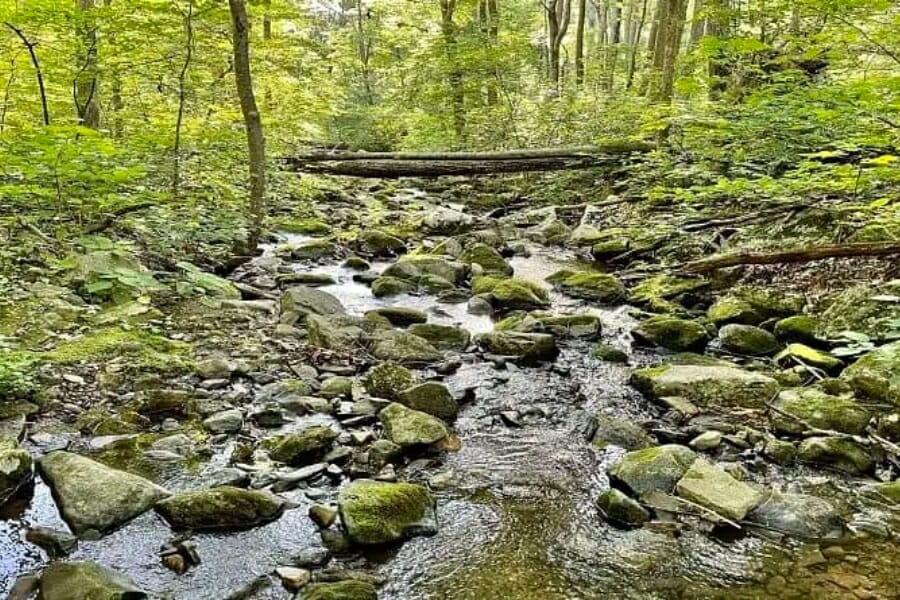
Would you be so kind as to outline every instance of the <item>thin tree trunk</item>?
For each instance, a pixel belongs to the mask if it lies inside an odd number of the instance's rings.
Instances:
[[[673,96],[677,62],[686,15],[687,0],[659,0],[658,11],[658,25],[653,57],[650,92],[650,98],[656,102],[671,102]]]
[[[637,23],[630,43],[626,77],[626,90],[631,90],[633,86],[634,77],[636,69],[637,56],[640,45],[641,39],[647,16],[649,0],[642,0],[642,9],[640,17]]]
[[[371,79],[370,59],[371,55],[371,41],[366,31],[364,9],[362,0],[356,0],[357,51],[361,66],[361,71],[364,89],[365,101],[367,105],[372,106],[375,104],[375,99]]]
[[[91,14],[95,6],[94,0],[78,0],[78,5],[81,12],[78,33],[82,45],[83,63],[73,83],[74,101],[79,124],[94,129],[99,129],[101,117],[98,89],[99,85],[98,68],[98,41],[97,30]]]
[[[457,145],[464,140],[466,123],[465,114],[465,95],[463,85],[463,74],[458,55],[457,40],[457,27],[454,21],[454,16],[457,0],[440,0],[440,4],[442,16],[441,28],[445,49],[450,70],[448,77],[451,95],[453,125]]]
[[[251,224],[248,243],[251,250],[255,250],[258,244],[267,210],[266,199],[265,142],[261,118],[254,94],[250,61],[250,26],[244,0],[229,0],[229,5],[233,28],[233,55],[236,87],[245,123],[248,143],[248,149],[250,184],[250,204]]]
[[[499,13],[498,0],[479,0],[478,11],[478,18],[481,31],[485,44],[488,49],[492,49],[496,48],[499,37]],[[491,69],[491,76],[485,87],[486,105],[491,106],[496,105],[499,99],[498,87],[501,76],[499,69],[496,66]]]
[[[766,264],[804,263],[831,258],[871,256],[890,256],[900,254],[900,243],[892,242],[879,242],[836,245],[802,248],[777,252],[741,252],[706,258],[684,264],[678,269],[680,272],[697,274],[710,272],[722,268],[752,264],[760,265]]]
[[[110,99],[112,116],[110,128],[114,137],[121,137],[123,133],[122,111],[124,108],[124,104],[122,96],[122,83],[121,76],[118,69],[112,69],[111,80],[111,95]],[[115,53],[117,38],[115,31],[111,30],[107,35],[107,43],[104,45],[109,48],[109,54]],[[114,0],[105,0],[105,6],[108,8],[112,6]]]
[[[619,44],[621,43],[621,21],[622,13],[621,6],[618,1],[615,1],[610,8],[609,23],[609,42],[607,49],[605,76],[604,87],[607,92],[611,92],[614,86],[616,67],[617,69]]]
[[[560,59],[562,42],[567,32],[571,16],[571,0],[550,0],[547,6],[548,37],[549,71],[549,78],[555,92],[559,93],[561,86],[561,72]]]
[[[10,70],[8,79],[4,88],[4,93],[2,105],[0,108],[0,134],[2,134],[5,128],[7,115],[10,103],[11,88],[15,81],[17,74],[16,67],[19,53],[15,53],[9,60]]]
[[[18,36],[25,46],[29,53],[33,67],[34,67],[37,80],[42,108],[43,124],[46,126],[50,125],[50,116],[46,92],[41,67],[35,49],[36,43],[30,41],[21,29],[8,22],[3,23]]]
[[[586,15],[587,4],[586,0],[578,0],[578,16],[576,25],[575,60],[576,83],[579,87],[583,85],[585,72],[584,57],[584,39]]]
[[[692,14],[691,25],[690,48],[696,48],[699,44],[700,40],[706,35],[707,21],[704,0],[694,0],[694,6]]]
[[[194,47],[193,8],[193,0],[189,0],[188,9],[184,19],[186,52],[182,68],[179,74],[178,105],[173,152],[174,159],[173,186],[173,198],[180,198],[181,184],[182,158],[181,145],[183,121],[186,101],[186,85],[187,75],[193,57]]]

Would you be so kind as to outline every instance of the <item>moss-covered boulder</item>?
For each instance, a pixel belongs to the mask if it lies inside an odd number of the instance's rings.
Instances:
[[[416,378],[410,370],[403,366],[396,363],[388,362],[374,366],[366,376],[364,382],[364,387],[369,394],[375,397],[391,400],[397,400],[403,390],[410,388],[416,383]]]
[[[371,287],[372,292],[375,297],[380,298],[393,296],[410,293],[416,290],[416,284],[411,281],[391,276],[381,276],[373,281]]]
[[[295,260],[314,260],[332,257],[337,253],[337,247],[335,243],[325,238],[321,238],[303,242],[297,245],[291,245],[286,249],[291,258]]]
[[[727,296],[719,299],[707,310],[707,317],[711,322],[720,327],[725,325],[732,324],[757,325],[761,324],[765,319],[749,302],[741,298]]]
[[[0,506],[23,485],[32,480],[32,459],[29,453],[23,449],[12,439],[0,437]]]
[[[41,572],[38,600],[142,600],[150,597],[124,574],[114,570],[92,562],[52,562]]]
[[[229,530],[249,529],[275,520],[281,516],[286,505],[282,499],[267,492],[251,490],[228,486],[221,486],[205,490],[180,492],[156,504],[155,509],[174,529],[198,531]]]
[[[731,407],[735,406],[757,408],[762,407],[779,392],[780,386],[775,380],[764,375],[728,366],[676,365],[664,365],[660,366],[635,370],[632,375],[631,382],[636,388],[653,399],[658,400],[670,397],[681,397],[701,407]]]
[[[488,282],[492,284],[489,291],[492,304],[497,311],[504,312],[519,310],[532,310],[550,307],[550,301],[548,291],[538,284],[527,280],[513,278],[500,280],[486,279],[478,280],[479,290],[483,290]],[[474,293],[485,293],[480,291]]]
[[[629,451],[644,449],[655,445],[654,440],[645,432],[643,428],[632,420],[619,419],[605,414],[598,414],[595,418],[594,423],[596,427],[592,440],[593,445],[598,448],[605,448],[609,446],[617,446]]]
[[[807,430],[806,423],[811,427],[851,434],[860,434],[864,432],[871,417],[870,413],[862,406],[851,399],[830,395],[814,388],[800,388],[781,391],[773,405],[782,412],[798,418],[796,419],[774,412],[770,418],[775,429],[787,434],[800,434]]]
[[[385,430],[385,434],[389,440],[402,447],[427,446],[444,439],[450,434],[444,422],[435,417],[423,412],[411,409],[399,403],[392,403],[379,413],[379,418]]]
[[[826,338],[836,338],[842,331],[852,331],[862,333],[873,339],[880,339],[886,332],[888,323],[900,319],[900,302],[895,301],[900,294],[900,281],[894,280],[880,285],[865,283],[846,289],[835,297],[830,299],[820,317],[819,335]]]
[[[362,479],[353,482],[339,492],[338,507],[342,522],[349,537],[354,543],[362,545],[379,545],[403,540],[416,535],[431,535],[437,532],[437,523],[434,498],[424,486],[406,483],[388,483]]]
[[[476,336],[476,342],[483,351],[491,354],[514,357],[526,364],[555,360],[559,353],[559,349],[553,336],[547,334],[525,333],[506,331],[495,331]]]
[[[315,315],[340,315],[345,314],[345,310],[339,299],[327,292],[306,286],[296,286],[283,291],[279,301],[281,322],[285,324],[293,324],[310,314]]]
[[[852,386],[857,394],[867,399],[879,402],[889,402],[900,406],[900,342],[894,342],[883,346],[862,356],[842,373],[841,378]]]
[[[739,354],[751,356],[767,356],[776,353],[780,346],[777,340],[773,334],[761,328],[752,325],[730,324],[722,327],[719,331],[719,338],[723,348]]]
[[[460,327],[446,325],[421,323],[410,326],[408,330],[411,334],[415,335],[424,339],[441,352],[462,352],[466,350],[471,342],[471,334],[466,330]]]
[[[591,301],[607,305],[614,305],[624,301],[627,293],[622,283],[614,276],[606,273],[586,272],[579,272],[567,278],[558,285],[559,290],[565,294],[572,297]]]
[[[691,278],[681,277],[665,274],[661,274],[646,279],[637,284],[631,291],[629,301],[639,305],[652,306],[675,300],[680,297],[698,292],[710,286],[709,282],[702,278]]]
[[[775,356],[775,362],[780,366],[786,367],[793,366],[800,364],[820,369],[828,373],[836,373],[842,368],[843,362],[839,359],[826,352],[818,350],[798,343],[790,344],[781,352]]]
[[[677,483],[684,475],[698,457],[688,447],[671,444],[629,452],[609,468],[608,472],[613,481],[624,486],[633,493],[640,495],[655,491],[670,493],[674,490]]]
[[[50,351],[43,354],[42,359],[48,362],[66,365],[82,363],[108,363],[113,361],[133,372],[176,373],[193,371],[193,349],[188,343],[173,340],[141,330],[111,327],[92,330],[82,335],[60,342]]]
[[[459,285],[465,281],[467,269],[462,263],[449,260],[445,257],[427,254],[411,254],[404,257],[387,268],[382,275],[416,282],[426,275],[436,276]]]
[[[780,342],[788,344],[793,343],[798,343],[810,346],[814,346],[821,343],[817,333],[820,328],[820,322],[817,318],[807,315],[796,315],[794,316],[785,318],[776,322],[774,328],[774,335]]]
[[[679,496],[734,521],[742,521],[747,513],[759,504],[763,498],[763,494],[746,484],[736,479],[722,469],[699,457],[676,484],[675,490]]]
[[[388,257],[406,253],[406,246],[404,241],[394,236],[379,230],[372,230],[370,229],[363,232],[360,236],[359,242],[361,251],[367,254],[380,257]]]
[[[156,502],[168,496],[168,491],[141,477],[111,468],[82,456],[66,452],[53,452],[41,458],[38,464],[41,474],[52,490],[63,518],[77,535],[96,535],[113,529],[149,510]]]
[[[394,326],[403,327],[418,323],[426,323],[428,318],[427,314],[423,311],[413,308],[393,306],[387,307],[380,307],[371,311],[366,314],[376,314],[385,318]]]
[[[237,299],[241,299],[241,293],[232,282],[211,273],[202,270],[196,266],[188,262],[183,261],[176,264],[181,271],[181,275],[185,283],[193,288],[201,290],[205,294],[209,296],[218,298]]]
[[[835,437],[811,437],[802,441],[798,449],[798,459],[803,462],[827,466],[849,474],[858,475],[870,472],[874,464],[872,459],[864,448],[848,439]]]
[[[297,433],[292,433],[266,438],[263,442],[263,447],[268,449],[271,459],[294,466],[302,466],[317,462],[331,449],[332,445],[338,434],[330,428],[325,426],[314,426]]]
[[[342,398],[350,398],[354,383],[354,378],[342,376],[331,376],[321,382],[319,393],[320,396],[327,399]]]
[[[690,351],[703,352],[710,339],[710,335],[707,329],[699,322],[666,315],[658,315],[644,321],[631,332],[636,342],[644,345],[660,347],[677,352]]]
[[[160,422],[167,418],[183,419],[196,414],[196,400],[192,391],[173,389],[149,389],[147,390],[139,390],[135,395],[134,408],[137,413],[153,421]]]
[[[609,344],[599,344],[591,350],[591,356],[599,360],[606,362],[622,364],[627,364],[630,359],[628,354],[624,351]]]
[[[371,265],[368,261],[361,257],[357,256],[351,256],[346,259],[342,265],[344,268],[351,269],[357,271],[367,271],[371,269]]]
[[[302,589],[301,593],[297,596],[297,600],[377,600],[377,590],[371,582],[350,579],[344,581],[309,584]]]
[[[547,333],[559,339],[583,339],[592,340],[599,339],[602,329],[602,322],[598,316],[589,314],[556,315],[540,312],[518,313],[510,316],[496,324],[496,329],[504,331],[516,331],[526,333]]]
[[[443,354],[426,340],[409,332],[392,330],[379,330],[373,334],[372,339],[371,353],[377,360],[391,361],[404,364],[414,364],[434,362],[443,359]]]
[[[481,243],[477,243],[469,246],[459,255],[458,260],[464,264],[469,265],[478,265],[482,268],[484,273],[491,274],[498,274],[504,276],[511,276],[514,270],[498,251],[488,245]]]
[[[450,420],[454,419],[458,413],[459,407],[446,385],[436,382],[426,382],[406,388],[399,395],[398,401],[408,407],[432,415],[441,419]]]
[[[609,489],[600,495],[597,500],[597,507],[606,520],[625,527],[639,527],[650,520],[650,513],[638,502],[617,489]]]
[[[310,345],[331,350],[348,351],[357,350],[368,343],[369,336],[378,326],[370,320],[344,315],[321,316],[317,315],[308,315],[304,320],[307,330],[307,337]]]
[[[845,524],[838,510],[827,500],[810,495],[789,493],[782,493],[774,491],[761,504],[748,514],[747,521],[761,526],[767,530],[803,539],[813,540],[824,539],[838,539],[845,535]]]

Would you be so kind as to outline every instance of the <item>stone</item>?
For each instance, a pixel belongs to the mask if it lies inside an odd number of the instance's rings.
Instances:
[[[354,382],[352,378],[343,376],[332,376],[322,381],[319,392],[320,396],[326,399],[343,398],[350,398]]]
[[[411,364],[438,362],[444,355],[424,339],[404,331],[386,330],[377,332],[373,337],[373,344],[371,350],[372,356],[379,360],[392,361],[404,364]]]
[[[366,581],[352,580],[327,583],[318,583],[307,585],[302,594],[298,600],[377,600],[377,591],[372,583]]]
[[[472,227],[474,223],[474,217],[463,212],[449,208],[437,206],[429,208],[423,220],[423,227],[431,233],[438,235],[452,235],[464,232]]]
[[[156,422],[160,422],[168,418],[175,418],[182,419],[192,415],[196,412],[196,400],[192,391],[172,389],[151,389],[147,390],[139,390],[135,396],[136,412]]]
[[[612,523],[628,527],[639,527],[650,520],[650,512],[634,500],[617,489],[609,489],[598,497],[597,506],[605,518]]]
[[[862,447],[850,440],[842,438],[821,436],[807,438],[800,443],[798,450],[798,459],[803,462],[824,465],[854,475],[864,474],[871,471],[874,465],[871,457]]]
[[[311,572],[306,569],[294,567],[277,567],[274,572],[281,582],[283,587],[289,591],[295,592],[299,590],[309,583],[311,579]]]
[[[381,276],[374,280],[371,285],[372,292],[375,297],[380,298],[394,296],[411,293],[416,290],[416,285],[410,281],[390,276]]]
[[[843,331],[852,331],[866,335],[873,340],[883,336],[888,328],[888,324],[900,318],[900,302],[893,300],[900,295],[900,283],[896,278],[881,284],[875,285],[868,281],[848,288],[830,299],[825,309],[819,316],[820,327],[817,332],[826,339],[838,337]]]
[[[654,440],[637,424],[630,420],[621,419],[599,413],[595,418],[593,424],[597,426],[592,439],[593,445],[598,448],[604,448],[611,445],[620,447],[629,451],[649,448],[655,445]]]
[[[320,504],[310,506],[308,513],[313,522],[321,529],[327,529],[335,522],[338,516],[338,510],[333,507]]]
[[[367,392],[373,396],[390,400],[398,399],[402,391],[411,387],[416,383],[416,378],[410,370],[396,363],[388,362],[374,366],[368,373],[364,381],[364,386]]]
[[[280,381],[269,383],[261,388],[257,395],[257,399],[261,404],[280,403],[289,400],[293,400],[307,396],[312,393],[312,389],[309,383],[301,379],[285,379]]]
[[[799,538],[814,540],[821,539],[838,539],[844,535],[845,527],[844,521],[835,507],[825,500],[814,496],[801,494],[773,492],[758,506],[747,515],[748,522],[762,526],[768,530]]]
[[[435,276],[455,284],[460,284],[464,282],[467,270],[464,264],[448,260],[444,257],[426,254],[413,254],[405,256],[397,262],[391,265],[383,272],[383,276],[394,277],[403,280],[408,280],[414,283],[427,275]]]
[[[477,264],[482,267],[484,273],[489,274],[496,274],[504,276],[511,276],[514,270],[498,251],[488,245],[481,243],[475,243],[465,248],[457,259],[464,264],[469,265]]]
[[[720,327],[725,325],[732,324],[759,325],[766,319],[758,313],[750,303],[743,299],[726,296],[717,300],[707,311],[707,317],[711,322]]]
[[[843,362],[839,359],[823,351],[820,351],[798,343],[790,344],[781,352],[775,356],[775,362],[780,366],[792,366],[796,364],[803,364],[812,367],[818,368],[828,373],[836,372],[842,368]]]
[[[493,306],[488,297],[476,296],[469,299],[467,303],[467,311],[473,315],[491,315],[494,311]]]
[[[401,457],[403,448],[399,445],[387,439],[380,439],[375,441],[369,446],[368,453],[369,463],[377,468],[380,468],[389,463],[392,463]]]
[[[514,356],[526,364],[555,360],[560,352],[552,335],[543,334],[495,331],[477,336],[475,341],[484,352],[502,356]]]
[[[346,268],[358,271],[367,271],[371,268],[371,264],[364,259],[358,256],[349,256],[344,262],[342,266]]]
[[[291,258],[295,260],[313,260],[325,258],[333,256],[337,249],[335,244],[329,240],[320,238],[307,241],[295,246],[288,246],[288,250]]]
[[[636,494],[641,495],[654,491],[670,493],[674,490],[675,486],[695,461],[697,457],[695,453],[687,447],[678,445],[665,445],[626,453],[620,460],[609,468],[608,472],[612,479],[622,484]]]
[[[592,349],[591,354],[594,358],[607,362],[621,364],[627,364],[630,359],[627,353],[613,346],[606,344],[599,344]]]
[[[442,352],[463,352],[468,348],[471,342],[471,336],[469,332],[461,327],[436,324],[417,323],[412,325],[408,328],[408,332],[428,341],[433,347]]]
[[[709,430],[698,435],[689,443],[689,446],[694,449],[700,451],[712,450],[717,448],[722,444],[723,436],[721,432],[713,430]]]
[[[378,257],[388,257],[398,255],[406,252],[406,247],[403,240],[379,230],[366,230],[360,236],[360,247],[363,252]]]
[[[722,327],[719,332],[719,338],[724,348],[734,353],[752,356],[767,356],[776,353],[780,346],[777,340],[773,334],[756,326],[737,324],[730,324]]]
[[[586,314],[562,315],[554,315],[543,313],[533,313],[527,314],[517,313],[497,323],[496,330],[515,331],[525,333],[547,333],[559,339],[569,338],[574,339],[586,339],[591,340],[599,338],[602,330],[602,324],[600,318],[594,315]]]
[[[677,352],[692,351],[702,352],[709,341],[710,335],[706,328],[698,322],[665,315],[659,315],[645,320],[631,332],[636,342],[644,345],[660,347]]]
[[[819,320],[814,317],[806,315],[796,315],[794,316],[785,318],[776,322],[774,328],[774,335],[781,343],[798,343],[810,346],[815,346],[821,342],[817,333],[820,327]]]
[[[432,415],[441,419],[450,420],[455,418],[459,409],[458,403],[445,385],[437,382],[425,382],[403,390],[399,395],[398,401],[408,407]]]
[[[370,311],[366,314],[376,314],[385,318],[394,326],[403,327],[418,323],[426,323],[428,318],[427,314],[423,311],[412,308],[391,306],[389,307],[381,307]]]
[[[697,459],[675,486],[676,491],[679,496],[713,511],[733,521],[741,521],[747,513],[762,501],[762,494],[743,482],[739,481],[720,468],[702,459]]]
[[[340,300],[331,294],[311,287],[297,286],[288,289],[283,292],[279,301],[281,320],[283,324],[293,325],[298,321],[310,314],[323,316],[332,315],[342,315],[346,312]]]
[[[148,598],[148,594],[139,588],[132,580],[122,573],[92,562],[52,562],[41,572],[39,600],[140,600]]]
[[[174,528],[180,530],[205,531],[249,529],[278,519],[284,511],[285,503],[282,499],[267,492],[227,486],[222,486],[210,489],[177,493],[157,503],[155,509]]]
[[[811,427],[857,435],[863,433],[872,417],[866,409],[851,399],[827,394],[814,388],[797,388],[782,391],[773,404],[778,410],[799,418]],[[775,429],[783,433],[798,435],[807,430],[807,426],[796,420],[773,411],[770,415],[770,419]]]
[[[25,537],[27,541],[40,547],[48,556],[52,560],[67,556],[73,552],[78,548],[78,538],[66,532],[40,526],[33,526],[28,528]]]
[[[402,447],[430,445],[448,437],[449,431],[443,422],[429,414],[411,409],[397,403],[392,403],[381,411],[379,417],[384,427],[387,438]]]
[[[290,273],[278,275],[275,279],[279,285],[300,285],[312,287],[318,287],[332,285],[337,283],[333,276],[326,273],[316,273],[304,272],[302,273]]]
[[[511,278],[496,281],[489,290],[476,290],[476,281],[473,279],[473,293],[489,293],[491,305],[499,312],[507,312],[515,310],[532,310],[546,308],[550,306],[549,292],[538,284],[527,280]]]
[[[338,506],[342,522],[349,537],[356,545],[377,545],[395,542],[419,535],[434,535],[437,531],[437,519],[435,511],[435,500],[425,486],[407,483],[390,483],[361,479],[354,481],[338,493]]]
[[[878,499],[885,500],[894,505],[900,504],[900,481],[893,481],[889,482],[885,482],[869,485],[863,488],[863,492],[867,494],[876,496]]]
[[[900,406],[900,342],[894,342],[880,347],[863,355],[841,374],[841,379],[847,382],[861,397],[878,402],[887,402]]]
[[[228,410],[213,414],[202,422],[205,429],[213,434],[236,433],[242,429],[243,425],[243,417],[240,411],[235,409]]]
[[[229,379],[233,369],[231,364],[227,359],[220,357],[214,357],[196,362],[195,369],[198,375],[203,379]]]
[[[335,315],[326,317],[315,315],[308,315],[305,320],[308,340],[311,345],[325,349],[343,351],[354,351],[368,344],[368,336],[375,328],[375,324],[368,320],[356,317]]]
[[[53,491],[63,517],[76,535],[82,536],[87,534],[104,533],[117,527],[147,511],[157,502],[170,494],[167,490],[141,477],[110,468],[80,455],[59,451],[44,456],[38,463],[41,474]]]
[[[0,506],[23,485],[32,480],[32,458],[27,451],[19,447],[16,441],[0,438]]]
[[[779,385],[775,380],[762,374],[750,372],[728,366],[662,365],[663,366],[634,370],[630,381],[637,389],[656,400],[668,397],[679,397],[702,407],[738,407],[761,408],[779,392]]]
[[[263,446],[269,450],[270,457],[274,460],[293,466],[303,466],[321,461],[324,456],[331,448],[338,434],[330,428],[325,426],[312,426],[298,433],[292,433],[266,438],[263,442]]]
[[[766,442],[763,453],[776,463],[785,466],[791,464],[795,460],[797,453],[797,449],[792,443],[776,439],[771,439]]]
[[[558,284],[559,290],[570,297],[596,302],[607,305],[613,305],[621,303],[626,299],[627,293],[623,284],[614,276],[606,273],[586,272],[578,272]]]

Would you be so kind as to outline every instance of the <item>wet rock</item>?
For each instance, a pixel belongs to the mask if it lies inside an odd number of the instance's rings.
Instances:
[[[900,504],[900,481],[893,481],[874,484],[867,486],[862,490],[865,494],[874,496],[881,500],[885,500],[894,505]]]
[[[625,300],[627,293],[622,283],[614,276],[606,273],[584,272],[579,272],[563,280],[558,286],[559,290],[570,297],[593,301],[601,304],[612,305],[620,303]]]
[[[324,399],[344,398],[348,398],[352,395],[353,380],[352,378],[341,376],[333,376],[324,380],[321,384],[319,393]]]
[[[545,361],[554,361],[559,354],[559,350],[554,339],[551,335],[543,334],[496,331],[477,336],[475,341],[483,351],[495,355],[516,357],[524,363],[528,364]]]
[[[379,439],[372,443],[368,450],[369,463],[375,467],[380,468],[389,463],[392,463],[400,458],[403,450],[401,446],[387,439]]]
[[[585,314],[567,315],[554,315],[542,313],[534,313],[526,314],[518,313],[508,317],[496,325],[496,329],[506,331],[515,331],[525,333],[547,333],[561,339],[567,338],[584,339],[592,340],[600,337],[602,326],[600,318],[594,315]]]
[[[834,437],[813,437],[805,439],[798,447],[798,459],[804,462],[828,466],[850,474],[863,474],[869,472],[873,467],[873,460],[862,447],[847,439]]]
[[[213,414],[202,422],[204,428],[211,433],[218,434],[236,433],[240,431],[243,426],[243,417],[240,411],[236,409],[232,409]]]
[[[464,282],[466,274],[466,267],[460,263],[448,260],[444,257],[425,254],[407,255],[384,270],[383,275],[416,283],[422,278],[429,275],[437,277],[455,284],[460,284]]]
[[[400,393],[398,401],[408,407],[434,416],[442,419],[451,420],[455,418],[459,409],[457,402],[453,397],[446,386],[437,382],[425,382],[406,389]]]
[[[317,583],[308,585],[297,600],[377,600],[377,592],[373,584],[365,581],[349,580],[329,583]]]
[[[632,375],[631,383],[642,392],[657,400],[669,397],[680,397],[700,406],[722,406],[761,407],[778,393],[779,385],[775,380],[763,375],[746,371],[733,367],[720,366],[662,365],[662,366],[635,370]]]
[[[418,484],[378,482],[364,479],[354,481],[339,492],[338,505],[341,519],[349,537],[354,543],[362,545],[376,545],[394,542],[418,535],[431,535],[437,532],[437,520],[435,510],[435,500],[426,488]]]
[[[769,439],[764,446],[764,454],[776,463],[785,466],[791,464],[795,460],[797,453],[796,447],[791,443],[776,439]]]
[[[416,378],[410,370],[398,364],[389,362],[377,365],[370,370],[364,381],[364,386],[367,392],[373,396],[390,400],[395,400],[399,398],[400,392],[413,386],[416,382]]]
[[[203,379],[209,380],[222,379],[229,379],[233,369],[231,364],[227,359],[220,357],[215,357],[200,361],[195,364],[195,369],[198,375]]]
[[[717,326],[721,326],[732,324],[760,325],[765,319],[748,301],[738,298],[726,296],[717,300],[708,310],[707,315],[708,319]]]
[[[781,343],[798,343],[810,346],[814,346],[822,342],[817,335],[820,325],[816,318],[806,315],[797,315],[776,321],[774,328],[774,335]]]
[[[362,318],[336,315],[328,316],[308,315],[305,320],[307,331],[308,340],[311,345],[326,349],[342,351],[351,351],[367,344],[369,335],[377,325],[371,321]]]
[[[595,419],[596,428],[593,437],[593,445],[598,448],[604,448],[610,445],[617,446],[630,451],[649,448],[655,445],[655,441],[637,424],[630,420],[621,419],[599,413]]]
[[[722,443],[723,437],[722,432],[711,430],[700,434],[690,441],[689,446],[694,449],[700,451],[712,450],[719,447]]]
[[[313,522],[321,529],[328,529],[336,521],[338,514],[338,510],[333,507],[320,504],[310,506],[308,513]]]
[[[613,346],[606,344],[599,344],[592,349],[591,354],[594,358],[607,362],[622,364],[627,364],[629,361],[629,357],[627,353]]]
[[[736,479],[723,470],[702,459],[697,459],[676,485],[676,491],[679,496],[713,511],[718,514],[734,521],[741,521],[748,512],[762,501],[762,494],[746,484]]]
[[[168,496],[168,491],[141,477],[113,469],[84,457],[66,452],[53,452],[38,461],[41,473],[53,491],[63,517],[75,533],[80,536],[106,532],[149,510],[156,502]]]
[[[249,475],[245,472],[239,469],[231,467],[225,467],[202,477],[197,480],[197,488],[209,488],[223,486],[246,487],[249,485]]]
[[[605,519],[616,524],[627,527],[639,527],[650,520],[650,512],[634,500],[617,489],[610,489],[600,495],[597,501],[597,506],[603,515]]]
[[[385,318],[394,326],[403,327],[418,323],[426,323],[428,318],[426,313],[418,309],[392,306],[390,307],[381,307],[370,311],[366,314],[376,314]]]
[[[538,284],[526,280],[516,279],[503,279],[495,284],[489,293],[492,306],[499,312],[507,312],[515,310],[533,310],[549,307],[550,303],[548,292]]]
[[[41,548],[48,556],[52,560],[67,556],[76,550],[78,546],[78,538],[66,532],[40,526],[32,526],[27,529],[25,537],[27,541]]]
[[[413,410],[397,403],[393,403],[381,411],[379,417],[384,427],[387,438],[402,447],[430,445],[447,437],[449,433],[444,423],[438,419],[424,412]]]
[[[358,256],[352,256],[347,258],[344,262],[342,266],[346,268],[351,269],[358,271],[368,271],[371,267],[370,263],[364,259]]]
[[[751,356],[767,356],[775,353],[779,348],[779,344],[774,335],[766,330],[750,325],[730,324],[723,326],[719,332],[719,338],[724,348],[735,353]]]
[[[647,319],[631,332],[637,342],[646,345],[660,347],[677,352],[690,351],[702,352],[709,341],[710,335],[706,328],[698,322],[665,315],[661,315]]]
[[[494,312],[493,305],[491,304],[489,295],[483,296],[476,296],[469,299],[467,305],[467,309],[470,314],[477,315],[489,315]]]
[[[836,508],[824,499],[809,495],[773,492],[768,498],[747,515],[747,521],[762,526],[769,530],[795,537],[810,539],[823,539],[838,538],[842,536],[845,528],[844,522]]]
[[[155,508],[174,529],[185,530],[202,531],[247,529],[273,521],[280,517],[286,505],[282,499],[266,492],[223,486],[205,490],[180,492],[156,504]]]
[[[428,210],[423,221],[423,227],[431,233],[439,235],[453,235],[465,232],[473,226],[474,222],[473,216],[460,211],[444,207],[433,207]]]
[[[642,495],[652,491],[671,493],[679,481],[695,461],[697,457],[695,453],[687,447],[678,445],[665,445],[626,453],[620,460],[609,468],[608,472],[612,479],[619,482],[638,495]]]
[[[149,596],[124,574],[92,562],[54,562],[47,566],[41,574],[39,598],[45,600],[141,600]]]
[[[381,276],[374,280],[371,285],[372,292],[375,297],[380,298],[394,296],[413,292],[416,288],[415,284],[407,280],[396,277],[388,276]]]
[[[138,391],[135,397],[136,412],[154,421],[159,422],[167,418],[183,419],[196,413],[196,400],[194,394],[190,391],[174,389],[152,389]]]
[[[331,241],[324,239],[315,239],[307,241],[295,246],[289,245],[286,249],[291,258],[295,260],[312,260],[325,258],[334,256],[337,250],[336,245]]]
[[[513,269],[498,251],[488,245],[481,243],[477,243],[466,247],[457,259],[465,265],[479,265],[485,274],[498,274],[504,276],[511,276],[513,273]]]
[[[842,373],[841,379],[849,383],[858,394],[865,398],[876,401],[900,404],[900,342],[895,342],[883,346],[862,356]]]
[[[814,428],[836,431],[856,435],[864,432],[871,417],[866,409],[851,399],[830,395],[813,388],[800,388],[782,391],[774,402],[774,406],[781,411],[793,415]],[[791,434],[802,434],[808,427],[797,420],[777,413],[771,413],[770,418],[775,429],[781,432]]]
[[[280,309],[280,319],[283,324],[293,325],[298,321],[310,314],[317,315],[338,315],[345,314],[345,310],[339,299],[328,293],[311,287],[297,286],[285,290],[281,296],[279,303]]]
[[[467,349],[471,341],[471,337],[470,333],[461,327],[433,324],[418,323],[410,326],[408,332],[424,339],[438,350],[444,352],[462,352]]]
[[[255,422],[257,426],[264,428],[277,428],[287,423],[291,420],[279,404],[273,404],[275,403],[253,410],[249,416]]]
[[[263,446],[268,449],[271,459],[294,466],[302,466],[321,461],[325,454],[331,449],[332,445],[338,434],[327,426],[312,426],[298,433],[293,433],[271,437],[263,440]]]
[[[439,361],[443,358],[442,353],[424,339],[405,331],[383,330],[373,335],[373,344],[370,352],[376,359],[396,362],[405,364],[414,363],[427,363]]]
[[[812,367],[818,368],[830,373],[836,372],[843,366],[843,362],[839,359],[825,352],[813,349],[802,344],[795,343],[789,345],[773,359],[779,366],[792,366],[796,364],[803,364]]]
[[[13,439],[0,437],[0,506],[23,485],[32,480],[32,459],[29,453],[20,447]]]
[[[305,586],[311,579],[311,573],[309,570],[295,567],[277,567],[274,572],[281,582],[283,587],[289,591],[297,591]]]
[[[360,248],[365,253],[380,257],[388,257],[398,255],[406,252],[406,247],[404,242],[399,238],[378,230],[365,230],[360,237]]]

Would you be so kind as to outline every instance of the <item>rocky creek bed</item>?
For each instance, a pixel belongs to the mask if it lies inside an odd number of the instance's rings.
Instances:
[[[0,590],[14,598],[135,598],[468,599],[897,597],[893,580],[900,487],[889,481],[896,476],[900,357],[896,344],[882,339],[849,358],[834,357],[831,317],[812,314],[799,296],[720,282],[658,275],[634,284],[602,270],[575,249],[587,246],[600,259],[612,244],[587,218],[569,223],[544,209],[491,220],[425,204],[424,237],[418,244],[368,230],[350,245],[308,235],[288,235],[224,281],[207,274],[185,273],[206,295],[165,315],[140,302],[97,313],[56,287],[39,289],[46,314],[89,313],[92,327],[62,328],[46,352],[42,375],[56,383],[39,407],[22,401],[4,410],[0,440],[0,481],[6,502],[0,510]],[[852,302],[856,308],[889,301],[883,288]]]

